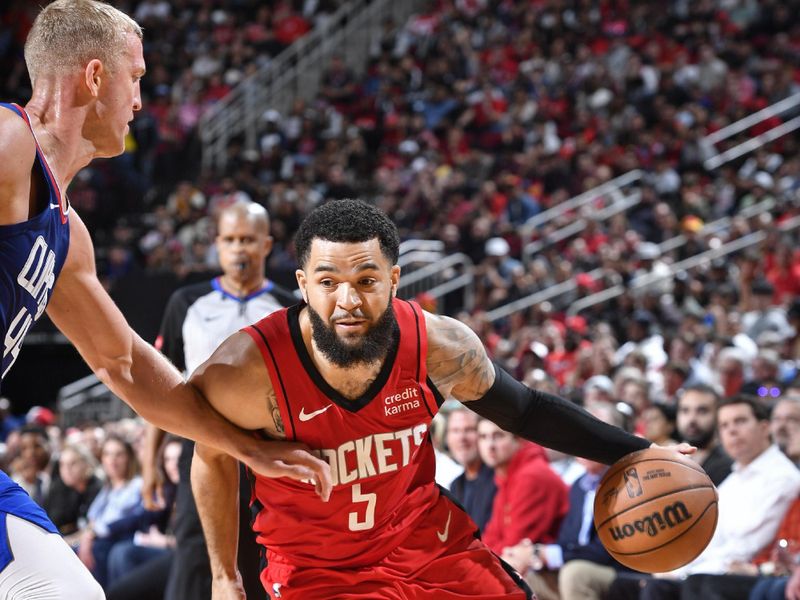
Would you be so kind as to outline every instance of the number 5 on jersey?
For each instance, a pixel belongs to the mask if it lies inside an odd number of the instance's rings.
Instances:
[[[352,502],[355,504],[366,504],[364,518],[363,520],[359,520],[359,510],[354,511],[349,513],[349,529],[355,532],[368,530],[373,528],[375,524],[374,520],[377,497],[377,493],[362,493],[361,488],[361,484],[354,484],[352,487]]]

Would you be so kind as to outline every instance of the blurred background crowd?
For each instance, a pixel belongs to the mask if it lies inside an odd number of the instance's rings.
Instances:
[[[600,417],[660,443],[686,439],[702,448],[698,459],[720,485],[732,468],[740,474],[776,445],[791,463],[800,461],[800,252],[794,219],[800,215],[800,155],[797,135],[789,133],[709,170],[707,160],[796,116],[798,111],[770,116],[717,143],[712,140],[725,126],[800,93],[800,2],[793,0],[614,1],[610,0],[435,0],[403,23],[386,18],[359,70],[337,55],[329,59],[316,98],[296,100],[285,113],[264,106],[255,148],[233,138],[224,166],[202,168],[198,125],[205,111],[306,33],[322,27],[346,0],[121,0],[113,3],[143,24],[148,74],[142,82],[143,101],[121,157],[95,162],[78,174],[68,196],[94,235],[101,278],[113,294],[132,280],[166,277],[172,288],[217,272],[216,216],[237,199],[254,201],[269,209],[275,245],[267,263],[267,276],[293,290],[296,261],[291,239],[306,212],[333,198],[360,197],[388,211],[405,239],[441,240],[446,254],[466,254],[474,277],[470,302],[462,295],[416,296],[425,308],[459,317],[480,335],[492,357],[529,385],[579,401]],[[441,453],[440,480],[462,499],[492,547],[528,576],[543,598],[565,598],[674,597],[672,591],[637,581],[635,593],[611,587],[621,566],[601,551],[584,518],[584,505],[603,469],[526,444],[448,403],[436,441]],[[94,568],[90,544],[109,544],[102,576],[109,586],[135,562],[170,550],[170,515],[145,513],[137,493],[137,452],[142,430],[139,421],[85,422],[61,428],[53,397],[2,399],[3,466],[39,501]],[[754,540],[743,554],[734,552],[706,574],[745,576],[759,594],[758,575],[789,575],[795,566],[775,553],[800,542],[800,531],[784,530],[800,486],[785,476],[788,488],[762,487],[753,502],[771,513],[740,534]],[[0,7],[0,97],[23,102],[30,90],[20,49],[38,6],[23,0],[13,0]],[[531,220],[585,192],[635,171],[637,202],[605,219],[598,216],[616,200],[609,191],[536,227]],[[567,291],[497,319],[492,311],[567,281]],[[716,434],[717,419],[745,406],[755,432]],[[754,244],[674,272],[674,264],[759,233]],[[160,459],[166,480],[176,483],[172,465],[178,445],[167,439]],[[575,301],[615,288],[606,301],[580,306]],[[567,569],[569,563],[601,565],[603,570]],[[93,540],[81,536],[88,522],[98,523]],[[558,232],[578,220],[584,225],[567,236]]]

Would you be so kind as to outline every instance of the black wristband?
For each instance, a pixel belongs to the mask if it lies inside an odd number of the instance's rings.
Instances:
[[[495,382],[482,398],[465,404],[480,415],[494,422],[503,429],[549,448],[606,464],[611,464],[630,453],[651,446],[648,440],[630,434],[619,428],[601,421],[574,403],[556,396],[531,389],[516,380],[495,363]]]

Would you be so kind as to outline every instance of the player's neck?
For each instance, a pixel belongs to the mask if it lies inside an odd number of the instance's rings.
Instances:
[[[346,398],[355,399],[363,395],[377,377],[383,365],[383,360],[367,363],[358,363],[346,368],[336,365],[330,361],[312,343],[313,350],[310,354],[312,359],[320,374],[325,380],[330,385]]]
[[[343,367],[331,362],[316,346],[314,342],[310,340],[309,354],[319,373],[326,382],[346,398],[353,400],[359,398],[367,391],[379,374],[383,365],[383,359],[369,363],[356,363],[351,366]]]
[[[223,274],[219,280],[221,286],[225,292],[238,298],[243,298],[259,290],[264,286],[265,280],[264,276],[243,280],[237,280],[227,275]]]
[[[34,94],[25,107],[38,143],[62,190],[66,190],[75,175],[95,157],[96,147],[81,135],[82,126],[77,125],[83,122],[86,110],[77,106],[75,99],[67,90],[65,83],[49,80],[37,84]]]

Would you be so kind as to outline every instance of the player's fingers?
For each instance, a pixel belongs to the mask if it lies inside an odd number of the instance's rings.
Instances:
[[[327,469],[313,468],[318,465],[310,466],[299,464],[289,464],[279,461],[274,465],[280,476],[284,476],[298,481],[313,482],[316,492],[322,500],[327,502],[330,496],[332,485],[329,468]],[[327,463],[323,466],[327,467]]]
[[[332,488],[332,479],[330,465],[326,462],[307,452],[302,452],[298,457],[298,461],[313,472],[314,476],[316,491],[323,501],[328,502]]]
[[[281,461],[277,461],[274,466],[275,477],[286,477],[298,481],[304,481],[308,482],[315,480],[315,475],[313,471],[305,466],[292,464],[287,464]]]
[[[156,511],[165,508],[165,502],[163,494],[163,488],[159,484],[154,486],[151,486],[147,489],[143,488],[142,493],[143,507],[149,511]]]
[[[142,504],[146,511],[155,511],[155,503],[152,497],[152,493],[143,487],[142,492]]]

